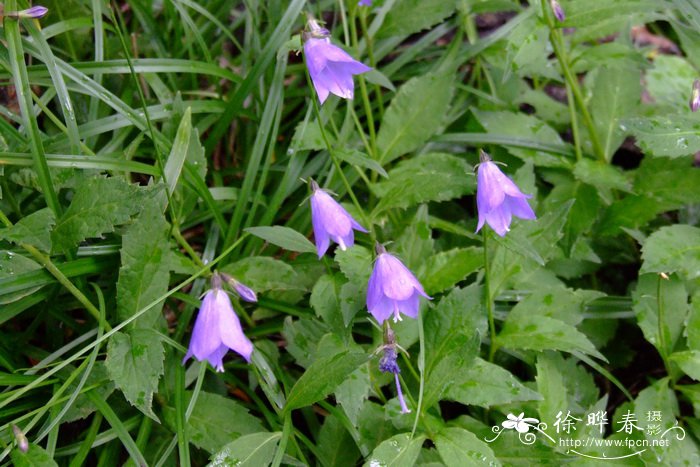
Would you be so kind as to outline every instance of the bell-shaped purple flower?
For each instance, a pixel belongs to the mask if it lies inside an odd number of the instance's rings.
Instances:
[[[243,332],[238,317],[234,311],[230,300],[227,294],[221,287],[221,279],[217,273],[212,278],[212,287],[205,295],[195,323],[188,351],[184,358],[183,363],[193,356],[200,361],[206,360],[219,372],[223,372],[223,358],[229,349],[234,350],[249,362],[253,349],[253,345]]]
[[[513,181],[508,178],[489,157],[483,150],[480,155],[481,161],[478,168],[477,181],[477,198],[478,220],[477,233],[487,222],[497,234],[502,237],[510,230],[510,224],[513,216],[532,220],[537,218],[526,200],[532,196],[523,194]]]
[[[354,244],[354,234],[353,229],[366,233],[367,230],[354,220],[350,214],[324,190],[320,188],[314,180],[310,180],[312,194],[310,199],[311,205],[313,230],[319,259],[323,256],[329,247],[331,239],[337,243],[343,251]]]
[[[48,8],[41,6],[35,6],[24,10],[8,12],[3,15],[5,16],[15,18],[26,18],[37,19],[42,17],[48,12]]]
[[[304,52],[308,70],[321,105],[325,102],[329,94],[334,94],[342,98],[350,99],[354,98],[354,90],[353,75],[369,72],[371,68],[354,59],[344,51],[330,42],[328,30],[321,28],[315,20],[310,19],[308,23],[309,32],[305,33]]]
[[[697,112],[700,108],[700,79],[696,79],[693,84],[690,102],[690,108],[692,112]]]
[[[401,320],[400,312],[412,318],[417,318],[419,308],[419,295],[432,300],[425,292],[422,286],[408,268],[396,257],[388,253],[382,245],[377,244],[376,248],[377,256],[372,274],[369,279],[366,302],[368,310],[380,324],[393,315],[394,322]]]

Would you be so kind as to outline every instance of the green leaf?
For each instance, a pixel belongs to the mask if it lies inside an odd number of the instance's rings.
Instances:
[[[536,350],[557,350],[569,352],[581,351],[606,361],[604,356],[600,353],[584,334],[579,331],[573,326],[557,319],[539,315],[527,315],[520,313],[516,315],[510,313],[498,338],[499,344],[506,348]]]
[[[335,150],[334,155],[340,159],[348,163],[359,167],[366,168],[378,173],[384,177],[388,177],[387,173],[378,162],[370,158],[363,152],[351,149]]]
[[[171,195],[176,187],[188,153],[188,148],[190,144],[190,139],[192,131],[191,116],[191,108],[188,106],[180,122],[171,150],[164,168],[164,178],[167,183],[168,191]]]
[[[263,432],[266,431],[258,418],[250,414],[243,405],[230,397],[225,397],[220,395],[202,391],[198,395],[193,411],[187,422],[190,441],[196,446],[210,453],[216,453],[220,451],[227,445],[245,435]],[[175,427],[175,409],[171,407],[164,407],[164,417],[170,426]],[[185,400],[189,403],[193,392],[187,391]]]
[[[14,243],[19,245],[23,243],[34,246],[45,252],[51,252],[51,230],[55,224],[55,216],[52,210],[48,208],[44,208],[29,215],[17,222],[14,226],[0,230],[0,238]]]
[[[16,467],[58,467],[58,465],[49,454],[48,452],[41,447],[35,444],[30,444],[27,452],[25,453],[16,448],[12,450],[11,455],[12,465]]]
[[[700,381],[700,351],[694,350],[689,350],[687,351],[677,352],[670,355],[670,360],[674,362],[689,376],[697,381]]]
[[[338,312],[339,306],[339,300],[338,296],[341,289],[342,280],[338,276],[322,275],[316,283],[312,291],[309,303],[314,310],[317,316],[322,318],[325,323],[332,329],[341,334],[345,327],[342,314]]]
[[[149,200],[139,215],[126,231],[122,238],[122,247],[120,251],[121,263],[117,285],[117,315],[120,320],[128,319],[136,313],[167,293],[169,282],[169,258],[170,254],[169,237],[169,225],[166,221],[160,208],[153,200]],[[151,308],[134,322],[134,327],[153,328],[161,315],[162,304]]]
[[[606,160],[610,161],[613,155],[625,139],[626,133],[620,127],[620,118],[629,117],[639,104],[641,93],[640,73],[639,69],[603,66],[597,69],[590,76],[595,76],[591,89],[593,96],[590,104],[590,108],[596,132],[603,149]]]
[[[685,320],[689,310],[687,293],[683,282],[675,275],[671,275],[667,280],[656,274],[642,274],[639,278],[637,285],[632,294],[633,303],[632,307],[636,315],[638,323],[646,339],[659,350],[662,355],[667,355],[672,352],[683,331]],[[659,339],[659,319],[660,314],[663,318],[663,339]],[[659,304],[661,304],[662,310],[659,314]]]
[[[645,72],[646,89],[657,106],[663,106],[670,109],[673,113],[687,112],[690,91],[689,86],[697,76],[697,72],[687,60],[681,57],[664,54],[660,54],[654,58],[651,68]]]
[[[287,412],[310,405],[324,398],[338,387],[353,372],[368,359],[367,355],[361,352],[353,351],[342,351],[334,355],[321,357],[314,361],[292,388],[289,394],[284,411]]]
[[[364,463],[364,467],[373,467],[377,466],[396,467],[411,466],[415,464],[421,449],[422,445],[425,440],[425,436],[419,436],[412,438],[410,433],[402,433],[385,440],[378,446],[373,451],[366,462]]]
[[[456,427],[451,427],[440,431],[434,441],[441,457],[447,467],[461,467],[470,466],[479,467],[484,465],[497,466],[502,465],[489,446],[483,441],[478,438],[472,433],[462,428]]]
[[[372,256],[369,250],[361,246],[356,245],[346,250],[336,250],[335,258],[339,265],[341,271],[349,281],[365,288],[372,272]]]
[[[396,240],[396,249],[400,257],[409,269],[419,271],[420,267],[424,264],[425,260],[433,254],[434,244],[427,205],[420,205],[414,217]]]
[[[476,181],[471,166],[462,158],[447,154],[437,153],[429,153],[402,162],[390,171],[388,180],[371,186],[373,190],[381,200],[374,210],[375,214],[391,208],[404,208],[429,201],[443,201],[461,197],[466,194],[474,192]]]
[[[208,467],[226,467],[235,465],[241,467],[256,467],[269,465],[274,457],[277,445],[281,437],[281,432],[260,432],[242,436],[235,440],[225,445],[222,449],[212,456]]]
[[[295,271],[289,264],[271,257],[259,256],[261,257],[249,257],[227,265],[220,269],[221,271],[230,275],[236,279],[244,283],[257,292],[261,292],[271,290],[298,290],[303,288]],[[274,274],[270,273],[274,270]]]
[[[542,398],[538,393],[525,386],[512,374],[504,368],[477,357],[469,365],[465,371],[454,372],[454,380],[448,387],[444,395],[445,399],[456,401],[466,405],[473,405],[487,408],[492,406],[521,401],[538,400]]]
[[[353,425],[357,426],[359,414],[365,402],[369,396],[371,385],[369,368],[369,364],[364,364],[357,369],[343,382],[336,388],[335,393],[336,401],[340,404]]]
[[[356,465],[356,461],[360,458],[361,454],[349,432],[335,415],[328,415],[325,419],[317,438],[317,457],[320,465],[327,467],[344,467],[348,465]]]
[[[14,252],[5,250],[0,250],[0,305],[5,305],[14,302],[39,290],[42,286],[31,287],[8,293],[4,293],[3,284],[4,282],[13,280],[17,276],[34,270],[41,269],[41,265],[30,259],[24,256]]]
[[[135,214],[139,212],[145,199],[150,196],[149,191],[128,183],[124,179],[115,177],[109,178],[96,177],[88,179],[78,187],[68,208],[58,220],[52,233],[53,251],[62,252],[74,247],[80,242],[88,238],[98,237],[110,232],[114,231],[115,226],[126,223]]]
[[[249,233],[275,245],[290,251],[294,251],[302,253],[316,253],[316,249],[313,243],[300,233],[288,227],[280,226],[263,226],[259,227],[251,227],[244,229]]]
[[[586,158],[577,161],[572,174],[579,180],[596,188],[604,194],[606,199],[611,199],[610,191],[614,189],[631,193],[632,189],[631,182],[619,168],[613,165],[603,163],[600,161],[596,161]]]
[[[636,140],[638,146],[645,152],[653,156],[674,158],[694,154],[700,150],[700,121],[693,117],[685,115],[674,115],[672,116],[657,116],[645,118],[633,118],[624,120],[623,125],[628,128]]]
[[[157,332],[147,329],[135,329],[128,333],[117,332],[109,340],[105,364],[111,378],[130,403],[154,420],[159,421],[152,409],[153,394],[157,391],[159,378],[164,372],[164,350],[161,338]]]
[[[700,228],[681,224],[663,227],[650,235],[644,243],[642,250],[642,256],[643,262],[640,273],[664,272],[669,273],[677,272],[688,281],[700,277]]]
[[[409,35],[430,27],[440,22],[449,16],[455,11],[456,5],[455,0],[398,0],[387,13],[379,33],[379,37],[400,36]]]
[[[545,77],[559,81],[561,80],[558,71],[548,63],[547,49],[549,45],[549,28],[539,16],[531,15],[518,24],[507,37],[506,54],[506,72],[501,80],[504,84],[510,77],[510,71],[520,77],[530,77],[534,76]]]
[[[377,145],[379,153],[379,164],[384,165],[402,155],[418,149],[437,133],[442,126],[442,116],[446,115],[452,98],[454,76],[445,73],[439,74],[431,73],[420,77],[415,77],[403,84],[385,112],[377,139]],[[436,3],[447,3],[440,0]],[[426,3],[421,0],[416,3]]]
[[[691,349],[700,351],[700,292],[696,292],[692,299],[689,316],[688,317],[686,331],[688,346]]]
[[[655,0],[617,0],[613,2],[606,0],[589,0],[585,2],[573,1],[564,1],[560,2],[566,13],[566,19],[561,26],[577,28],[576,35],[576,41],[582,41],[609,35],[621,30],[631,22],[635,24],[643,24],[655,17],[656,11],[661,5]]]
[[[439,293],[452,287],[459,282],[463,280],[470,274],[478,270],[483,264],[484,257],[482,248],[476,247],[469,247],[467,248],[457,248],[439,253],[430,257],[424,265],[419,274],[422,283],[427,293],[430,294]]]

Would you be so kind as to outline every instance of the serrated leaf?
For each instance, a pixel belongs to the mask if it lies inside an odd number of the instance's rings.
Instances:
[[[249,227],[244,230],[255,236],[275,245],[290,251],[294,251],[304,253],[316,253],[316,249],[313,243],[300,233],[295,230],[288,227],[280,226],[261,226],[259,227]]]
[[[343,331],[345,327],[341,313],[338,313],[339,305],[339,300],[338,296],[340,292],[342,281],[339,276],[323,275],[319,279],[313,288],[309,302],[318,317],[321,317],[326,324],[334,330],[339,333]]]
[[[120,253],[121,263],[117,285],[117,315],[120,320],[128,319],[136,313],[167,293],[170,278],[168,260],[170,256],[169,235],[169,227],[159,206],[152,200],[147,202],[143,210],[123,235]],[[152,329],[161,315],[162,304],[153,307],[135,321],[133,326]]]
[[[700,120],[684,115],[674,115],[672,116],[657,116],[645,118],[632,118],[623,120],[623,124],[631,133],[635,137],[637,145],[645,152],[653,156],[674,158],[694,154],[700,150]]]
[[[116,226],[126,223],[132,216],[140,211],[143,203],[150,193],[136,185],[129,184],[124,179],[115,177],[109,178],[96,177],[88,179],[77,188],[70,205],[57,222],[51,236],[54,252],[61,252],[74,247],[87,238],[99,237],[114,230]]]
[[[463,159],[449,154],[437,153],[429,153],[402,162],[390,171],[388,180],[371,186],[373,190],[381,200],[374,209],[375,214],[391,208],[403,208],[430,201],[444,201],[460,197],[466,194],[474,192],[476,183],[471,166]]]
[[[681,224],[663,227],[648,237],[642,248],[642,256],[643,262],[640,273],[668,273],[677,272],[687,280],[691,280],[700,276],[700,228]]]
[[[687,60],[678,56],[660,54],[654,58],[652,66],[645,74],[646,89],[654,101],[657,106],[662,106],[676,112],[684,112],[688,108],[689,92],[689,83],[692,83],[697,77],[697,72]]]
[[[387,173],[378,162],[370,158],[364,153],[360,151],[351,149],[342,149],[334,152],[334,155],[340,159],[352,165],[369,169],[378,173],[384,177],[388,177]]]
[[[425,440],[424,436],[411,437],[410,433],[402,433],[385,440],[378,446],[373,451],[366,462],[364,463],[364,467],[374,467],[378,466],[391,467],[396,467],[411,466],[415,464],[421,449],[422,445]]]
[[[425,264],[419,275],[422,284],[428,294],[438,293],[448,289],[464,279],[470,274],[476,271],[483,265],[484,257],[482,248],[476,247],[470,247],[466,248],[458,248],[438,253],[430,257],[424,264]]]
[[[281,437],[281,432],[263,432],[259,433],[254,433],[242,436],[224,446],[221,450],[211,457],[211,461],[207,467],[226,467],[234,465],[240,467],[256,467],[269,465],[274,457],[277,445]]]
[[[438,116],[444,116],[447,112],[452,97],[454,76],[448,74],[432,74],[412,78],[403,84],[385,112],[377,139],[377,145],[380,156],[379,163],[384,165],[402,155],[420,148],[430,138],[435,135],[442,124],[442,119]],[[430,115],[434,118],[425,119],[425,115]],[[426,3],[421,0],[419,3]],[[446,3],[440,0],[439,3]]]
[[[116,332],[109,340],[105,364],[111,378],[117,387],[121,390],[128,401],[146,415],[159,422],[158,418],[152,410],[152,404],[153,394],[157,391],[159,378],[164,372],[164,350],[161,338],[158,333],[149,329],[134,329],[129,333]]]
[[[455,11],[456,3],[454,0],[398,0],[388,12],[385,18],[379,33],[379,37],[387,37],[397,35],[408,35],[428,28],[436,24],[449,16]]]
[[[472,433],[462,428],[456,427],[450,427],[440,431],[434,441],[441,457],[447,467],[461,467],[470,466],[479,467],[484,465],[495,466],[500,466],[501,464],[490,447],[485,442],[478,438]]]
[[[496,405],[506,404],[519,401],[538,400],[542,398],[539,394],[523,385],[514,375],[504,368],[476,357],[465,371],[455,372],[453,383],[448,386],[444,396],[445,399],[456,401],[466,405],[474,405],[486,408]]]
[[[297,381],[290,391],[284,411],[289,412],[295,409],[307,406],[323,399],[334,390],[353,372],[364,362],[368,359],[367,355],[361,352],[353,351],[342,351],[334,355],[321,357],[315,360]]]
[[[700,381],[700,351],[694,350],[689,350],[687,351],[677,352],[670,355],[670,360],[674,362],[689,376],[697,381]]]
[[[14,226],[0,230],[0,238],[14,243],[18,245],[25,243],[36,247],[42,251],[47,252],[51,252],[51,231],[56,222],[55,215],[52,210],[48,208],[44,208],[29,215],[17,222]]]
[[[365,402],[369,396],[371,385],[369,368],[368,364],[364,364],[357,369],[343,382],[336,388],[335,395],[337,402],[342,406],[344,411],[353,425],[357,426],[359,414]]]
[[[607,195],[606,198],[611,199],[610,190],[614,189],[627,192],[632,192],[632,186],[631,182],[620,169],[613,165],[603,163],[585,158],[576,162],[573,172],[573,175],[579,180],[592,186]]]

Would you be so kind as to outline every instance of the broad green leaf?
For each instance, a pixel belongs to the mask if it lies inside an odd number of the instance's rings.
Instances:
[[[544,122],[534,116],[508,111],[491,111],[476,109],[470,110],[486,132],[496,134],[562,146],[564,142],[556,131]],[[506,148],[510,153],[524,161],[531,161],[535,166],[554,167],[569,167],[573,161],[569,160],[565,156],[555,155],[547,152],[510,146]]]
[[[694,350],[689,350],[687,351],[677,352],[670,355],[670,360],[674,362],[689,376],[697,381],[700,381],[700,351]]]
[[[460,197],[466,194],[474,192],[476,181],[471,166],[462,158],[447,154],[437,153],[429,153],[402,162],[389,172],[389,180],[373,185],[373,190],[381,200],[373,212],[378,213],[390,208],[403,208],[430,201],[444,201]]]
[[[569,352],[580,351],[604,360],[605,358],[588,339],[587,337],[573,326],[557,319],[539,315],[529,315],[520,314],[514,316],[509,315],[501,332],[498,336],[498,343],[505,348],[535,350],[557,350]]]
[[[41,269],[41,265],[30,259],[24,256],[14,252],[5,250],[0,250],[0,305],[5,305],[16,301],[26,296],[30,295],[41,288],[40,286],[26,288],[13,292],[5,293],[6,289],[3,285],[11,281],[17,276],[34,270]]]
[[[620,128],[620,120],[631,115],[638,105],[641,94],[640,73],[639,69],[603,66],[593,72],[593,82],[591,86],[592,98],[590,104],[590,108],[596,132],[604,153],[606,160],[610,161],[613,155],[625,139],[626,132]]]
[[[476,247],[470,247],[466,248],[457,248],[450,250],[441,252],[428,258],[419,274],[423,286],[428,294],[439,293],[452,287],[483,266],[484,257],[482,248]]]
[[[357,448],[355,442],[346,429],[336,416],[330,415],[326,417],[318,435],[317,448],[317,453],[319,464],[325,467],[343,467],[349,465],[356,465],[356,461],[360,458],[361,454]]]
[[[11,455],[12,465],[15,467],[58,467],[58,465],[45,449],[35,444],[30,444],[27,452],[25,453],[16,448],[12,449]]]
[[[339,295],[343,281],[339,276],[323,275],[316,283],[312,291],[309,302],[315,313],[319,317],[332,329],[341,334],[345,327],[342,314],[338,312],[339,310]]]
[[[447,388],[444,398],[450,400],[456,401],[466,405],[473,405],[487,408],[492,406],[521,401],[538,400],[542,398],[538,393],[525,386],[512,374],[505,368],[486,361],[480,358],[475,358],[464,371],[455,372],[453,381]]]
[[[114,384],[110,379],[109,373],[104,362],[96,361],[91,372],[86,381],[84,387],[96,387],[91,390],[97,392],[98,396],[105,400],[111,395],[115,388]],[[88,394],[82,393],[76,399],[64,416],[62,422],[71,422],[86,418],[97,409]],[[78,386],[79,379],[75,379],[68,388],[69,394],[76,390]]]
[[[501,465],[494,452],[485,442],[478,438],[472,433],[462,428],[456,427],[451,427],[440,431],[434,441],[437,447],[439,453],[446,466],[451,467],[461,467],[470,466],[479,467],[484,465],[497,466]]]
[[[364,464],[364,467],[373,467],[377,466],[396,467],[411,466],[415,464],[421,449],[422,445],[425,440],[425,436],[418,436],[413,439],[409,433],[402,433],[385,440],[378,446],[374,450]]]
[[[122,247],[120,251],[121,263],[117,285],[117,315],[120,320],[126,320],[154,301],[166,294],[169,283],[169,264],[167,260],[170,256],[169,227],[159,206],[153,201],[149,201],[135,220],[126,231],[122,238]],[[135,327],[152,328],[161,316],[162,303],[152,308],[134,322]]]
[[[632,186],[631,182],[620,169],[615,166],[586,158],[576,161],[573,174],[577,179],[598,189],[604,196],[608,200],[612,199],[610,192],[612,190],[618,190],[628,192],[632,192]]]
[[[61,252],[74,247],[87,238],[99,237],[114,230],[116,226],[126,223],[135,214],[139,212],[145,200],[151,196],[150,192],[138,186],[127,183],[124,179],[115,177],[110,178],[96,177],[88,179],[78,187],[68,208],[57,221],[51,236],[54,252]]]
[[[317,319],[304,319],[292,320],[290,315],[284,321],[283,334],[287,343],[286,349],[294,358],[297,364],[307,369],[316,358],[317,345],[324,335],[329,332],[329,327]]]
[[[335,257],[342,272],[349,281],[364,287],[366,286],[372,271],[372,255],[369,250],[361,246],[356,245],[346,250],[336,250]]]
[[[164,168],[164,178],[167,183],[168,191],[171,195],[173,193],[180,177],[188,152],[192,130],[191,115],[191,108],[188,107],[181,119],[171,150]]]
[[[287,412],[310,405],[324,398],[332,392],[356,370],[368,357],[365,353],[356,351],[342,351],[332,356],[323,356],[314,361],[305,372],[297,381],[290,391],[284,411]]]
[[[676,272],[688,281],[700,277],[700,228],[681,224],[669,226],[663,227],[648,237],[642,248],[642,256],[643,262],[640,273],[664,272],[671,273]]]
[[[36,247],[42,251],[47,252],[51,252],[51,230],[55,224],[55,216],[52,210],[48,208],[44,208],[29,215],[20,220],[13,226],[8,228],[0,229],[0,239],[10,241],[18,245],[25,243]]]
[[[645,152],[653,156],[674,158],[689,155],[700,151],[700,120],[686,115],[674,115],[672,116],[660,116],[632,118],[623,120],[622,124],[628,129],[635,138],[638,146]]]
[[[442,126],[442,118],[447,112],[452,97],[454,77],[450,74],[437,74],[433,73],[411,79],[401,86],[384,115],[377,139],[377,145],[379,153],[379,164],[384,165],[402,155],[418,149],[437,133]],[[446,2],[437,0],[437,3],[445,4]],[[415,3],[426,3],[421,0]],[[424,118],[429,115],[433,117]]]
[[[519,23],[507,37],[506,54],[506,61],[507,71],[501,81],[507,81],[510,72],[520,77],[545,77],[559,81],[561,79],[557,70],[548,63],[549,29],[542,19],[535,15],[531,15]]]
[[[671,275],[667,280],[656,274],[642,274],[639,278],[637,285],[632,294],[633,304],[633,309],[636,315],[638,323],[646,339],[660,351],[662,355],[668,355],[673,351],[675,344],[681,336],[688,310],[688,298],[684,283],[675,275]],[[663,341],[659,337],[659,315],[663,316]],[[659,303],[661,307],[661,315],[659,311]],[[666,345],[662,349],[662,343]]]
[[[452,14],[455,10],[457,1],[453,0],[398,0],[387,13],[379,33],[379,37],[400,36],[409,35],[430,27],[440,22]]]
[[[348,327],[359,311],[366,307],[366,285],[361,285],[355,282],[347,282],[342,285],[339,298],[340,304],[340,310],[342,315],[344,327]]]
[[[259,419],[249,413],[247,408],[232,398],[202,391],[198,394],[191,417],[187,420],[189,440],[196,446],[212,454],[220,451],[229,444],[245,435],[260,433],[265,431]],[[175,427],[175,409],[171,407],[164,407],[164,418],[171,427]],[[188,404],[192,396],[192,391],[186,391],[186,403]]]
[[[434,244],[427,205],[420,205],[414,217],[396,240],[395,248],[399,256],[407,267],[414,271],[419,271],[420,266],[424,264],[425,260],[433,254]]]
[[[263,226],[259,227],[251,227],[244,229],[249,233],[275,245],[290,251],[294,251],[304,253],[316,253],[316,249],[313,243],[300,233],[288,227],[280,226]]]
[[[303,288],[295,271],[289,264],[271,257],[249,257],[227,265],[220,269],[245,284],[257,292],[261,292],[271,290],[298,290]]]
[[[370,158],[364,153],[360,151],[351,149],[344,149],[333,152],[335,156],[349,164],[368,169],[378,173],[384,177],[388,177],[387,173],[378,162]]]
[[[672,55],[660,54],[654,58],[651,68],[645,72],[646,89],[653,99],[655,104],[679,113],[687,111],[689,98],[690,85],[697,76],[697,71],[684,58]]]
[[[368,364],[364,364],[350,374],[348,378],[337,387],[335,391],[335,396],[337,401],[343,408],[351,423],[357,426],[359,413],[368,397],[371,389],[370,373]]]
[[[643,24],[656,17],[656,11],[661,5],[655,0],[617,0],[613,2],[606,0],[590,0],[583,2],[576,0],[563,0],[559,2],[566,13],[566,19],[561,26],[576,28],[576,41],[582,41],[592,39],[612,34],[626,27],[631,22],[635,24]]]
[[[208,467],[226,467],[235,465],[241,467],[256,467],[269,465],[274,457],[277,445],[281,437],[281,432],[262,432],[244,435],[233,441],[225,445],[222,449],[212,456]]]
[[[134,329],[129,333],[116,332],[109,340],[105,364],[111,378],[130,403],[154,420],[159,421],[152,409],[153,394],[157,391],[159,378],[164,372],[164,350],[161,338],[158,333],[149,329]]]
[[[509,317],[514,319],[521,316],[528,316],[539,315],[557,319],[574,326],[579,324],[583,319],[586,306],[588,303],[598,298],[605,296],[605,294],[596,291],[574,290],[560,286],[558,287],[549,287],[535,290],[515,305],[511,311]]]
[[[317,120],[313,120],[308,122],[304,120],[297,125],[290,147],[295,148],[300,151],[307,150],[324,150],[328,148],[324,140]],[[331,132],[326,131],[326,135],[332,148],[335,143],[335,139]]]
[[[700,351],[700,292],[696,292],[693,297],[687,322],[687,326],[685,332],[687,336],[688,346],[691,349]]]

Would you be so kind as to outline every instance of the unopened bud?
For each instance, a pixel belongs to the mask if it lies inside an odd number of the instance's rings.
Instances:
[[[550,5],[554,15],[559,22],[563,22],[565,20],[566,16],[564,11],[560,4],[559,4],[557,0],[550,0]]]
[[[17,446],[19,450],[25,453],[29,450],[29,443],[27,438],[22,431],[17,425],[12,425],[12,430],[14,435],[17,442]]]
[[[691,97],[690,102],[690,108],[692,112],[697,112],[700,107],[700,79],[696,79],[693,84]]]

